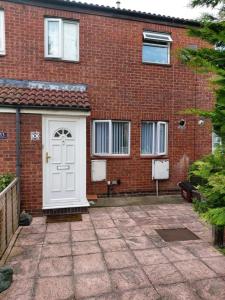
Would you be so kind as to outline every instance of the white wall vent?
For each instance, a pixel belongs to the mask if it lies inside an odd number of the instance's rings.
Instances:
[[[106,160],[92,160],[91,163],[91,170],[92,182],[98,182],[106,180]]]

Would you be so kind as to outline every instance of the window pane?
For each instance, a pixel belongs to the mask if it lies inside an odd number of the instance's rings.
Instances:
[[[115,154],[128,154],[129,152],[129,123],[127,122],[113,122],[112,125],[112,153]]]
[[[109,153],[109,123],[107,122],[96,122],[95,125],[95,153],[100,154]]]
[[[164,47],[151,45],[143,45],[143,62],[148,62],[157,63],[168,64],[168,47]]]
[[[166,151],[166,140],[165,142],[166,134],[166,125],[164,124],[159,124],[159,153],[165,153]]]
[[[60,25],[59,21],[48,21],[48,55],[54,57],[59,57],[60,55]]]
[[[153,141],[154,133],[153,135],[154,129],[154,124],[152,123],[144,122],[146,123],[142,123],[142,126],[141,149],[142,154],[153,154]]]
[[[75,23],[68,22],[64,22],[63,28],[64,42],[64,59],[71,60],[77,60],[78,58],[78,25]]]
[[[5,35],[4,28],[4,11],[0,11],[0,51],[4,52],[2,51],[4,51],[4,33]]]
[[[212,138],[212,150],[214,151],[218,146],[222,144],[222,141],[220,137],[214,132],[213,131]]]

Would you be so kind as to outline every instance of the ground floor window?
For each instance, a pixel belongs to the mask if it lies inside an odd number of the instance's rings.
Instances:
[[[168,142],[168,123],[166,122],[161,122],[143,121],[141,125],[141,154],[144,155],[163,155],[167,154]]]
[[[97,120],[93,122],[93,154],[98,155],[129,155],[130,151],[130,122],[126,121],[121,121],[101,120]]]
[[[212,152],[214,152],[216,148],[222,144],[222,141],[220,137],[214,132],[212,134]]]

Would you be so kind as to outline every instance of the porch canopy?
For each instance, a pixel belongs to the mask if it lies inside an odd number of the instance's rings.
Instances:
[[[9,107],[33,108],[54,109],[66,109],[75,110],[90,111],[90,104],[87,92],[87,86],[83,84],[70,84],[58,83],[35,81],[12,80],[10,79],[0,79],[0,106]]]

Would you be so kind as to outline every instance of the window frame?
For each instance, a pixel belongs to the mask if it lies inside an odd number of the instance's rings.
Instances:
[[[171,36],[172,35],[168,33],[152,32],[144,31],[143,33],[142,52],[142,63],[147,64],[153,64],[166,65],[170,65],[171,61],[171,44],[173,41]],[[167,63],[159,62],[155,62],[143,59],[143,46],[148,46],[162,48],[167,48],[168,50],[167,59]],[[168,41],[164,40],[159,38],[161,34],[162,37],[163,35],[168,37]],[[152,36],[152,38],[146,38],[146,34],[151,34]],[[159,37],[157,38],[156,36],[154,39],[154,35],[157,36]]]
[[[214,153],[217,148],[217,147],[222,145],[222,140],[213,130],[212,135],[212,153]],[[219,139],[219,143],[218,146],[215,146],[216,142],[215,144],[215,139],[218,138]]]
[[[155,43],[152,43],[144,41],[143,40],[142,47],[142,63],[149,64],[153,64],[166,65],[170,65],[171,60],[170,55],[170,43],[167,43],[167,45],[165,45],[158,43],[159,44]],[[167,59],[167,63],[160,62],[156,62],[145,60],[144,61],[143,54],[143,46],[149,46],[159,48],[167,48],[168,50]]]
[[[165,121],[150,121],[144,120],[141,122],[140,135],[141,136],[140,151],[141,157],[152,157],[163,156],[168,155],[168,129],[169,123]],[[153,144],[152,148],[154,152],[155,153],[142,153],[142,124],[145,123],[149,123],[153,124]],[[165,151],[163,152],[159,152],[160,146],[160,141],[159,137],[160,131],[160,125],[165,125],[165,141],[164,139],[165,145]],[[156,139],[156,132],[157,134],[157,142]],[[156,150],[155,150],[157,147],[157,153]]]
[[[5,55],[6,53],[6,44],[5,29],[5,11],[1,9],[0,10],[0,19],[2,30],[0,33],[2,36],[2,48],[0,48],[0,55]]]
[[[63,18],[46,17],[45,20],[44,32],[45,36],[44,43],[44,48],[45,58],[54,59],[64,61],[79,62],[80,56],[80,50],[79,31],[80,31],[79,22],[75,20],[61,19]],[[77,54],[76,59],[68,59],[64,57],[64,30],[63,26],[65,22],[66,23],[75,24],[77,27]],[[59,55],[57,56],[48,54],[48,36],[49,22],[59,22]]]
[[[118,157],[123,156],[121,157],[126,157],[130,156],[131,135],[131,122],[126,120],[93,120],[92,127],[92,155],[96,156],[107,157],[105,156],[112,157]],[[112,124],[113,122],[122,123],[128,123],[128,153],[126,154],[113,154],[112,151]],[[97,123],[108,123],[109,125],[109,152],[107,153],[96,153],[95,150],[95,136],[96,138],[95,125]]]

